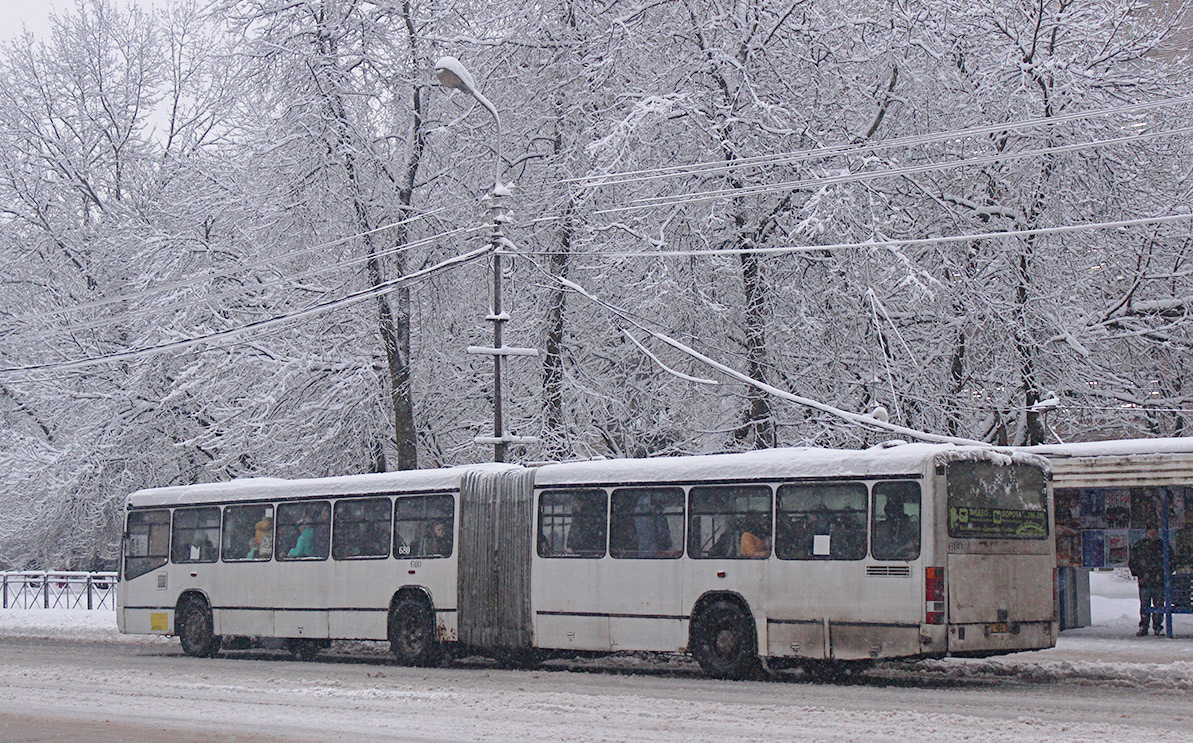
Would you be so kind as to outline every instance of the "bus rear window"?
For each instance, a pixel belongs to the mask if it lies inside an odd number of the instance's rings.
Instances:
[[[1048,536],[1045,475],[1041,468],[1020,464],[1006,465],[980,461],[950,463],[947,476],[948,532],[951,537],[998,539],[1042,539]]]

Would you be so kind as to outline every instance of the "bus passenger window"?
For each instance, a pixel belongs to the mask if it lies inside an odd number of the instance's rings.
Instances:
[[[341,500],[335,502],[332,541],[332,554],[335,559],[375,558],[389,557],[390,552],[390,530],[392,507],[389,497]]]
[[[781,560],[861,560],[867,555],[867,487],[862,483],[783,484],[778,490],[776,553]]]
[[[538,555],[544,557],[572,557],[599,558],[605,556],[607,529],[607,493],[600,489],[570,489],[545,491],[539,497],[539,510]]]
[[[171,563],[205,563],[216,562],[218,555],[217,546],[220,540],[220,511],[218,507],[205,507],[201,508],[182,508],[174,510],[171,546]]]
[[[920,557],[920,487],[918,483],[907,481],[893,481],[875,483],[873,490],[873,505],[872,556],[878,560],[891,560],[910,561]]]
[[[127,518],[124,551],[124,581],[133,579],[165,565],[168,557],[170,534],[170,512],[165,509],[145,511],[131,511]]]
[[[396,502],[394,544],[395,553],[398,557],[421,558],[434,558],[449,557],[453,554],[454,534],[454,499],[452,495],[438,495],[399,497]]]
[[[277,511],[277,527],[276,542],[278,546],[277,560],[299,560],[326,559],[329,552],[330,519],[331,511],[329,501],[316,501],[279,504]]]
[[[242,561],[268,561],[272,556],[275,537],[274,532],[274,507],[270,505],[247,505],[245,506],[229,506],[224,509],[222,550],[222,558],[225,562]]]
[[[684,519],[684,494],[681,488],[625,488],[614,490],[611,497],[610,554],[615,558],[658,559],[679,558],[682,554]]]
[[[761,559],[770,556],[771,536],[772,489],[765,485],[731,486],[692,486],[689,497],[688,552],[690,557],[698,559]]]

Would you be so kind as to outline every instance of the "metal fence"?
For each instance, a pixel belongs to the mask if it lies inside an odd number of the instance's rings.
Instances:
[[[0,605],[5,609],[115,609],[115,591],[117,576],[116,572],[42,571],[10,571],[0,573]]]

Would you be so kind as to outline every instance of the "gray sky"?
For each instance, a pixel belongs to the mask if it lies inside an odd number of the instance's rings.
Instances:
[[[73,8],[75,0],[0,0],[0,39],[11,38],[21,32],[22,23],[35,34],[42,35],[49,29],[48,17],[52,11],[62,12]],[[165,0],[116,0],[121,5],[135,5],[145,8],[165,5]]]
[[[10,38],[20,32],[22,23],[35,33],[42,34],[48,27],[48,15],[51,9],[67,7],[64,0],[0,0],[0,37]]]

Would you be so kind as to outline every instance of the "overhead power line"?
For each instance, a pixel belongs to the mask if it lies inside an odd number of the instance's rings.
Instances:
[[[325,250],[361,238],[426,218],[442,212],[446,208],[440,208],[406,219],[393,222],[371,229],[314,245],[263,258],[234,266],[181,280],[153,286],[145,289],[77,304],[57,309],[50,309],[9,318],[10,323],[19,323],[87,310],[93,310],[129,301],[147,298],[157,294],[187,288],[219,279],[235,276],[255,268],[259,268],[292,258]],[[457,228],[426,239],[448,236],[479,228]],[[404,247],[377,252],[376,256],[386,255]],[[349,260],[345,264],[368,259],[362,258]]]
[[[993,162],[1027,158],[1049,153],[1090,149],[1192,132],[1193,126],[1164,132],[1149,132],[1118,138],[954,161],[810,178],[790,182],[735,189],[724,189],[693,194],[672,194],[639,199],[626,205],[592,212],[599,215],[672,206],[717,198],[730,198],[839,183],[863,181]],[[732,166],[793,161],[850,152],[926,143],[1115,114],[1142,111],[1193,102],[1193,96],[1184,96],[1042,118],[1002,123],[876,142],[831,146],[802,152],[744,158],[734,162]],[[51,309],[10,318],[9,323],[17,324],[144,299],[165,292],[187,288],[220,278],[229,277],[282,260],[323,250],[366,236],[432,216],[446,210],[440,208],[403,220],[397,221],[366,231],[200,276],[58,309]],[[198,298],[189,303],[176,305],[175,310],[206,304],[211,299],[247,291],[256,292],[369,259],[361,256],[304,273]],[[8,337],[19,339],[30,334],[81,332],[99,329],[153,314],[154,309],[125,313],[120,317],[46,330],[40,328]],[[601,175],[602,182],[586,185],[604,185],[632,181],[608,179],[635,173],[678,175],[710,173],[709,168],[727,166],[721,162]],[[381,257],[441,238],[485,229],[479,226],[445,231],[424,239],[376,253],[374,257]],[[558,221],[563,215],[544,215],[532,221],[532,225]],[[567,181],[580,182],[587,178],[574,178]]]
[[[946,170],[960,167],[1018,160],[1053,154],[1131,143],[1164,137],[1193,133],[1193,126],[1155,132],[1148,132],[1109,139],[1069,144],[1016,152],[1008,152],[986,155],[939,163],[931,163],[836,175],[820,176],[772,184],[719,189],[683,194],[671,194],[641,198],[620,206],[594,210],[592,214],[603,215],[673,206],[724,198],[734,198],[852,182],[858,182]]]
[[[1080,120],[1146,111],[1192,103],[1193,96],[1179,96],[1085,111],[1072,112],[1053,116],[990,124],[947,131],[877,140],[825,146],[804,150],[740,158],[728,163],[723,160],[575,177],[563,180],[583,189],[593,189],[611,185],[621,185],[665,178],[716,174],[735,170],[794,163],[843,155],[958,140],[971,137],[1045,126],[1052,126]]]
[[[442,270],[464,264],[491,252],[491,245],[482,247],[440,262],[432,266],[348,295],[340,298],[317,304],[305,309],[245,324],[235,328],[123,352],[62,362],[0,368],[0,381],[7,383],[18,383],[38,381],[22,374],[70,371],[169,352],[176,352],[216,341],[226,341],[317,315],[354,304],[392,291],[401,285]]]
[[[724,198],[905,175],[965,166],[1033,157],[1052,153],[1115,146],[1144,140],[1193,132],[1193,126],[1013,153],[1003,153],[943,163],[934,163],[804,179],[797,181],[743,188],[658,196],[593,213],[603,214],[663,207],[718,198]],[[1185,214],[1165,217],[947,237],[822,245],[793,246],[715,251],[631,251],[601,254],[607,256],[664,256],[757,253],[776,253],[948,242],[1109,228],[1186,219]],[[291,257],[314,252],[440,213],[442,208],[359,233],[198,277],[55,310],[12,318],[11,322],[20,323],[123,303],[237,274]],[[876,145],[893,146],[945,140],[965,136],[1155,108],[1193,102],[1193,95],[1018,122],[1011,122],[867,144],[828,147],[780,157],[806,158],[861,149],[873,149]],[[5,340],[9,341],[47,335],[91,331],[153,316],[161,308],[142,308],[113,317],[49,328],[31,328],[25,332],[10,330]],[[212,294],[172,305],[170,309],[183,310],[209,303],[213,299],[249,292],[258,292],[369,259],[366,255],[298,274]],[[389,255],[442,238],[485,229],[481,226],[448,231],[376,253],[374,257]],[[563,215],[547,215],[531,222],[539,224],[559,220]],[[698,170],[672,168],[658,170],[678,174],[694,174]],[[775,162],[775,157],[763,156],[747,160]]]
[[[924,238],[897,238],[869,241],[748,248],[727,248],[704,250],[680,250],[624,251],[595,253],[574,251],[569,254],[606,258],[645,257],[715,257],[748,254],[776,254],[831,251],[864,248],[868,249],[903,246],[920,246],[1005,238],[1049,235],[1122,228],[1145,225],[1161,225],[1193,220],[1193,212],[1132,219],[1029,229],[996,231]],[[558,251],[532,251],[520,250],[519,255],[559,255]]]
[[[148,306],[107,317],[55,326],[31,326],[23,330],[11,329],[6,333],[0,332],[0,339],[9,342],[59,335],[93,331],[120,325],[140,319],[147,319],[160,316],[163,311],[178,312],[209,305],[215,300],[242,295],[251,295],[277,288],[290,287],[293,282],[327,273],[374,259],[394,255],[418,247],[429,245],[445,238],[482,231],[485,225],[446,231],[377,252],[369,256],[360,256],[332,263],[301,273],[286,275],[272,281],[264,281],[191,297],[185,300],[175,300],[164,306]],[[146,298],[155,292],[166,291],[165,287],[143,290],[133,295],[122,295],[88,303],[95,308],[125,303],[137,297]],[[177,282],[173,288],[184,288],[196,282]],[[341,237],[341,241],[351,239],[358,236]],[[79,304],[68,309],[81,308]],[[64,308],[59,314],[70,311]]]
[[[716,361],[667,335],[651,329],[634,319],[631,313],[606,300],[598,298],[574,282],[562,277],[555,277],[558,283],[610,312],[674,349],[719,372],[778,398],[833,415],[855,425],[879,429],[925,441],[989,447],[986,442],[958,437],[934,434],[891,423],[868,415],[847,411],[811,398],[796,395],[753,378],[726,365]]]

